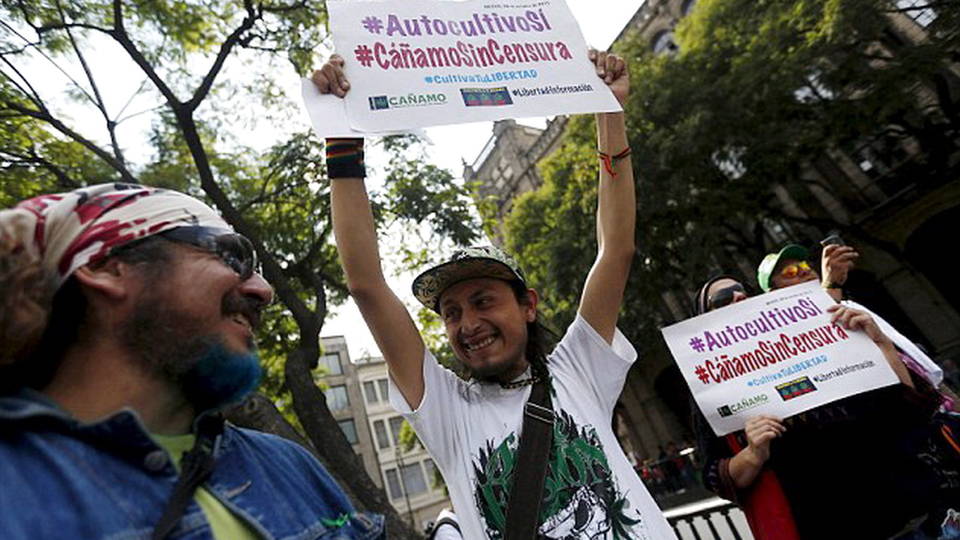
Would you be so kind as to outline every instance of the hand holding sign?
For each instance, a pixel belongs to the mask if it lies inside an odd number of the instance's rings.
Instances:
[[[902,383],[912,388],[914,385],[905,365],[899,358],[896,348],[890,338],[882,332],[873,317],[862,311],[842,305],[835,305],[826,309],[832,314],[832,322],[850,330],[858,330],[863,332],[880,348],[892,369]]]
[[[625,105],[629,94],[629,73],[625,62],[621,57],[604,52],[591,49],[589,52],[589,58],[594,63],[596,70],[598,76],[604,80],[622,107]]]
[[[540,0],[534,5],[525,0],[509,0],[491,4],[482,0],[449,1],[445,0],[375,0],[360,2],[331,1],[327,3],[334,46],[344,56],[338,60],[336,75],[348,74],[354,90],[348,93],[339,80],[331,80],[332,71],[322,72],[316,88],[330,95],[346,98],[344,102],[333,102],[309,87],[302,91],[307,109],[336,116],[334,126],[328,121],[314,121],[314,126],[320,136],[410,130],[434,125],[561,114],[620,111],[629,82],[619,74],[624,73],[622,61],[601,53],[603,77],[617,93],[616,97],[590,75],[594,68],[583,53],[587,48],[575,19],[563,0]]]
[[[769,459],[770,451],[770,443],[776,438],[782,435],[786,430],[781,421],[776,417],[765,415],[753,417],[748,419],[745,426],[745,432],[747,437],[748,443],[747,451],[751,452],[760,464],[764,463]]]
[[[320,69],[313,72],[311,79],[321,94],[333,94],[341,98],[345,96],[350,86],[343,71],[344,61],[342,57],[334,53]]]
[[[897,358],[891,344],[868,315],[836,304],[815,281],[785,288],[735,303],[663,329],[665,339],[703,414],[719,436],[743,429],[747,418],[760,414],[787,417],[848,396],[899,382],[910,383],[905,367]]]

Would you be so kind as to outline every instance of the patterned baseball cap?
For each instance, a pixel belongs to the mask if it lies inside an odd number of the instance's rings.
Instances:
[[[440,296],[449,287],[459,282],[475,278],[494,278],[509,281],[518,281],[526,286],[526,282],[518,263],[504,251],[494,246],[474,246],[455,252],[449,260],[425,271],[415,278],[412,285],[413,294],[424,306],[438,313]]]

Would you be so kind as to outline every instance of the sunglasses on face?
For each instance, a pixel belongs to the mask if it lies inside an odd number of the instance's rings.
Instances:
[[[728,305],[732,303],[737,292],[741,293],[745,295],[746,292],[742,284],[738,283],[719,290],[708,297],[708,310],[714,310]]]
[[[249,279],[259,268],[257,257],[251,242],[245,237],[230,230],[207,227],[192,227],[188,226],[173,229],[160,233],[161,237],[173,242],[189,245],[216,255],[224,264],[238,274],[242,281]]]
[[[808,273],[813,270],[807,261],[800,261],[800,262],[786,266],[780,271],[780,275],[785,278],[793,278],[799,275]]]

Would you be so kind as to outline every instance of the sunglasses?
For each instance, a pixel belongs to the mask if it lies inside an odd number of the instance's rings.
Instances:
[[[717,309],[728,305],[732,303],[737,292],[744,294],[747,294],[742,284],[738,283],[719,290],[708,297],[708,306],[709,310]]]
[[[800,261],[800,262],[786,266],[780,271],[780,275],[785,278],[793,278],[801,274],[807,274],[813,270],[807,261]]]
[[[189,245],[216,255],[224,264],[238,274],[242,281],[249,279],[254,273],[259,271],[259,266],[255,251],[250,241],[245,237],[230,230],[209,227],[187,226],[168,230],[158,234],[169,241]]]

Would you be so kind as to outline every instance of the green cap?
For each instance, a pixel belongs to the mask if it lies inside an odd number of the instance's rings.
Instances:
[[[766,255],[758,267],[757,276],[758,284],[764,292],[769,292],[772,287],[771,279],[774,272],[781,260],[786,259],[809,260],[809,251],[805,248],[797,244],[789,244],[776,253],[771,253]]]
[[[412,285],[414,296],[426,307],[439,313],[439,300],[442,293],[453,284],[473,278],[494,278],[510,281],[518,281],[525,284],[525,279],[517,262],[504,251],[494,246],[474,246],[455,252],[449,260],[425,271],[416,277]]]

